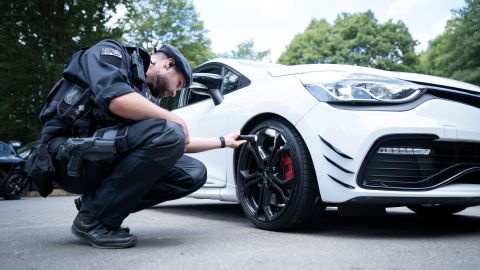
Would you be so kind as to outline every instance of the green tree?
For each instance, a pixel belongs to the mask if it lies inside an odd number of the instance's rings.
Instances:
[[[452,11],[455,17],[448,21],[445,32],[437,37],[429,43],[428,49],[420,56],[420,70],[426,73],[435,75],[448,77],[480,85],[480,33],[479,29],[480,21],[480,0],[466,0],[466,5],[460,9]]]
[[[269,58],[271,53],[270,50],[261,51],[257,52],[253,49],[254,45],[254,41],[252,39],[244,41],[237,45],[237,51],[233,51],[233,50],[229,53],[225,53],[217,55],[220,57],[235,59],[239,59],[252,60],[261,61]]]
[[[40,127],[38,114],[44,103],[45,98],[50,88],[60,77],[64,66],[73,52],[79,48],[87,46],[104,38],[119,38],[121,34],[120,28],[106,28],[105,24],[114,13],[116,5],[123,0],[89,0],[39,1],[27,0],[23,1],[8,0],[0,2],[0,15],[2,19],[0,23],[0,114],[2,121],[0,128],[0,140],[20,139],[24,142],[38,138]]]
[[[279,63],[286,64],[333,63],[358,65],[390,70],[408,71],[414,68],[418,60],[413,48],[417,43],[412,37],[404,23],[400,21],[394,22],[390,20],[382,24],[378,22],[371,10],[363,13],[352,14],[344,13],[339,14],[332,26],[325,20],[312,20],[304,33],[297,34],[279,59]]]
[[[212,58],[213,54],[210,48],[210,40],[205,37],[206,31],[191,1],[181,0],[143,0],[130,4],[127,8],[128,11],[123,21],[123,25],[125,32],[124,38],[127,42],[144,48],[150,51],[158,47],[162,44],[171,44],[179,49],[190,62],[193,67],[202,63]]]
[[[332,33],[331,25],[324,19],[320,20],[312,19],[312,20],[304,33],[296,35],[293,40],[288,46],[286,51],[281,55],[278,61],[283,64],[287,64],[291,65],[298,64],[323,63],[334,63],[334,58],[333,60],[334,53],[330,50],[334,49],[331,45],[331,31]]]

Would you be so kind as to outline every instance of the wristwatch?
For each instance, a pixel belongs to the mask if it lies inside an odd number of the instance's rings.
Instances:
[[[225,148],[226,144],[225,142],[225,138],[222,136],[219,137],[221,144],[221,148]]]

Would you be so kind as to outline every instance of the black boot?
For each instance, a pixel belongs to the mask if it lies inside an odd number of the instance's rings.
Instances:
[[[79,212],[76,217],[71,227],[71,231],[73,234],[81,239],[86,240],[91,245],[98,248],[127,248],[135,246],[137,241],[136,236],[130,234],[119,228],[113,228],[104,224],[97,220],[93,219],[93,217],[85,213]]]
[[[81,196],[75,199],[74,202],[75,206],[78,211],[80,211],[81,207],[83,203],[86,199],[86,195],[81,195]],[[125,231],[126,233],[130,233],[130,231],[129,227],[125,226],[121,226],[120,229]]]

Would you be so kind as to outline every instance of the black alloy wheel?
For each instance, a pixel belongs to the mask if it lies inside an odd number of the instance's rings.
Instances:
[[[290,124],[280,120],[268,120],[257,125],[250,133],[257,135],[257,143],[246,143],[240,150],[236,168],[237,196],[246,215],[253,224],[261,229],[272,230],[281,230],[290,229],[307,223],[326,207],[321,200],[313,166],[307,147],[298,133]]]
[[[3,189],[3,197],[7,200],[17,200],[24,196],[28,190],[29,186],[29,182],[27,177],[23,173],[17,172],[13,172],[5,177],[5,179]]]
[[[462,211],[467,208],[466,206],[458,205],[453,205],[433,204],[423,204],[419,205],[410,205],[406,207],[417,214],[421,215],[432,216],[444,216],[454,214]]]

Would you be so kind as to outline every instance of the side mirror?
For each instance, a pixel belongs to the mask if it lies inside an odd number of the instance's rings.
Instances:
[[[207,95],[211,97],[215,105],[220,105],[223,100],[223,95],[220,91],[221,84],[222,80],[220,75],[211,73],[193,73],[193,82],[190,88],[194,93],[201,95]]]

